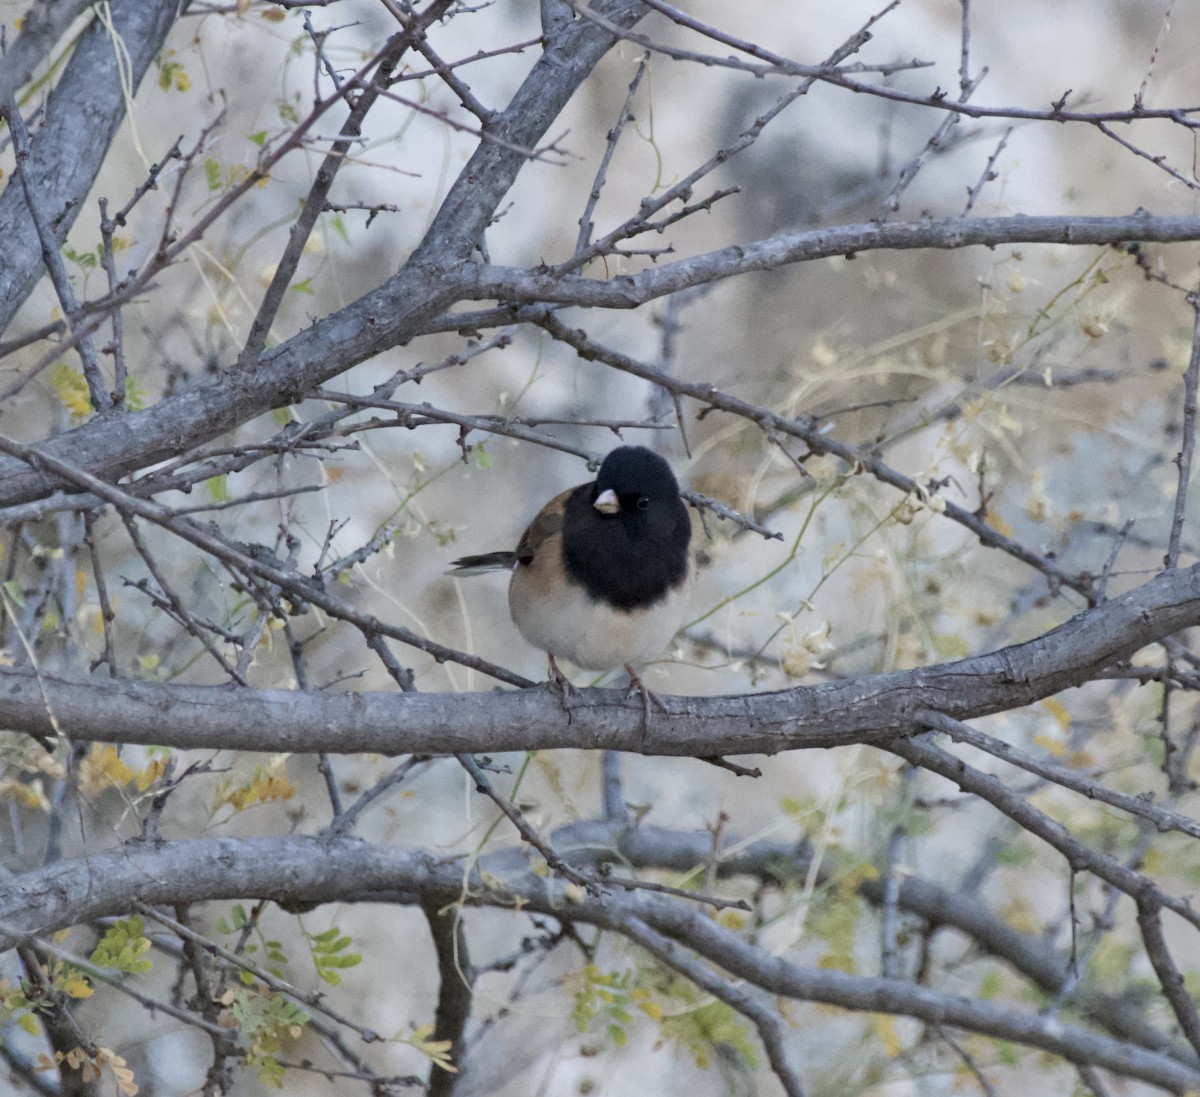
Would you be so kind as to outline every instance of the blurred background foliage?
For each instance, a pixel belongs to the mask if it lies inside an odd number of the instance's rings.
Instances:
[[[1173,502],[1191,314],[1180,288],[1196,288],[1193,247],[1020,247],[872,252],[747,274],[627,313],[570,314],[596,340],[784,415],[803,413],[1070,571],[1100,574],[1130,519],[1110,581],[1117,592],[1160,568]],[[1081,599],[942,518],[937,507],[827,457],[804,460],[805,475],[752,423],[682,405],[682,440],[672,401],[648,384],[578,358],[535,328],[516,328],[509,343],[400,388],[395,398],[473,416],[655,421],[669,428],[621,431],[669,456],[685,485],[725,501],[782,536],[768,541],[709,516],[695,521],[702,564],[690,624],[646,679],[660,693],[738,693],[958,659],[1036,636],[1084,607]],[[1075,904],[1082,987],[1137,1000],[1155,991],[1128,905],[983,805],[869,747],[774,756],[753,783],[689,760],[623,758],[624,797],[648,823],[727,837],[811,844],[794,876],[721,881],[721,892],[752,900],[753,914],[721,913],[766,949],[865,975],[878,968],[879,913],[862,888],[891,869],[980,896],[1008,926],[1066,956]],[[506,437],[429,424],[408,429],[363,408],[329,451],[264,460],[164,502],[186,507],[276,496],[211,513],[226,534],[249,544],[298,536],[300,562],[345,558],[373,540],[378,550],[336,572],[342,596],[382,617],[540,680],[545,662],[509,622],[502,577],[460,582],[443,575],[453,556],[511,546],[545,497],[590,476],[579,458]],[[958,216],[1003,141],[971,214],[1195,213],[1195,191],[1089,126],[964,118],[929,154],[892,211],[888,196],[943,120],[934,112],[818,84],[704,184],[739,191],[651,240],[669,254],[594,263],[596,277],[787,231],[874,220]],[[461,1093],[774,1093],[773,1081],[746,1023],[615,936],[606,936],[493,971],[477,988],[478,1039]],[[138,95],[92,193],[122,203],[180,134],[186,148],[211,127],[175,205],[182,226],[200,216],[308,113],[318,63],[303,11],[256,2],[192,4]],[[322,215],[270,338],[275,343],[376,286],[409,256],[477,140],[443,120],[456,109],[447,88],[412,61],[413,77],[374,110],[332,193],[347,208]],[[970,44],[980,103],[1043,109],[1069,89],[1074,109],[1125,108],[1144,80],[1153,105],[1189,104],[1196,85],[1197,8],[1149,2],[976,3]],[[336,122],[331,115],[124,313],[130,408],[149,407],[234,360]],[[393,1040],[375,1058],[394,1075],[424,1073],[436,982],[418,911],[327,906],[303,915],[215,903],[197,918],[214,939],[251,955]],[[783,92],[783,83],[654,55],[643,76],[594,217],[598,236],[740,134]],[[163,783],[164,751],[94,746],[76,775],[15,735],[4,743],[5,863],[13,871],[129,838]],[[527,164],[486,239],[491,261],[517,266],[567,259],[599,159],[644,51],[628,42],[610,52],[549,133],[561,154]],[[81,518],[69,511],[10,526],[4,543],[6,659],[81,674],[104,653],[103,619]],[[1161,785],[1160,688],[1116,680],[980,722],[993,735],[1138,795]],[[795,1003],[785,1006],[812,1094],[959,1093],[978,1089],[969,1061],[916,1022]],[[324,788],[315,759],[221,754],[176,757],[173,773],[200,768],[171,795],[163,836],[313,831],[324,821]],[[116,517],[93,531],[113,608],[119,674],[179,683],[227,680],[204,646],[144,588],[159,585]],[[364,838],[473,855],[513,840],[454,765],[428,763],[362,820]],[[388,689],[392,683],[353,631],[313,610],[288,626],[266,621],[246,674],[253,686],[298,687],[290,644],[302,645],[309,689]],[[205,1037],[155,1021],[100,988],[77,1004],[80,1025],[127,1060],[145,1094],[194,1093],[204,1077]],[[1135,862],[1174,892],[1200,885],[1196,845],[1026,776],[1017,788],[1083,842]],[[824,57],[874,13],[870,4],[695,0],[689,14],[805,62]],[[444,58],[531,42],[464,69],[483,103],[505,104],[537,54],[537,5],[506,0],[451,18],[431,35]],[[911,0],[881,20],[864,58],[935,63],[882,81],[908,91],[958,88],[961,3]],[[942,990],[1045,1007],[1051,999],[963,936],[903,918],[900,962]],[[498,782],[542,832],[597,814],[600,759],[590,752],[504,756]],[[240,633],[257,611],[217,567],[162,531],[143,529],[145,544],[193,615]],[[3,429],[32,441],[92,415],[82,376],[67,359],[8,400]],[[232,996],[254,1062],[237,1092],[278,1081],[273,1071],[323,1054],[305,1023]],[[349,0],[312,11],[325,55],[340,70],[359,66],[395,26],[383,4]],[[1075,1072],[995,1040],[962,1035],[959,1048],[1007,1093],[1030,1082],[1067,1093]],[[352,368],[327,388],[364,395],[394,374],[477,348],[484,334],[429,336]],[[469,912],[474,963],[488,964],[553,928],[504,911]],[[175,179],[146,197],[113,242],[122,268],[152,256]],[[102,292],[98,217],[82,215],[63,254],[80,298]],[[241,426],[222,443],[247,448],[342,405],[313,398]],[[420,690],[488,690],[483,675],[404,650]],[[1193,149],[1179,128],[1146,122],[1136,140],[1191,175]],[[370,787],[393,763],[374,757],[337,757],[332,770],[347,797]],[[597,455],[619,442],[611,429],[550,423],[537,429]],[[288,1093],[360,1093],[363,1083],[288,1069]],[[52,321],[59,305],[46,283],[24,305],[13,331]],[[31,1016],[9,981],[7,1043],[41,1045],[12,1025]],[[683,888],[711,885],[702,867],[654,877]],[[1193,698],[1176,694],[1171,719],[1181,729],[1196,723]],[[170,996],[170,961],[150,952],[155,991]],[[643,29],[657,40],[683,41],[683,31],[658,18]],[[1,369],[26,369],[41,350],[12,352]],[[82,926],[68,940],[86,954],[98,937]],[[24,5],[0,6],[10,29]]]

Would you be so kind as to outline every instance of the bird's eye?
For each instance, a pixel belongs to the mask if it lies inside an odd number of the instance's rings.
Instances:
[[[649,499],[644,496],[639,496],[636,504],[638,511],[643,511],[647,509],[649,505]]]

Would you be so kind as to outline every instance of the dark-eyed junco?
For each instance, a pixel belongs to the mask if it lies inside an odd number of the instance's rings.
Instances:
[[[647,707],[650,696],[636,674],[635,666],[661,654],[678,629],[686,612],[691,565],[689,555],[690,521],[674,475],[666,460],[644,447],[622,446],[607,454],[594,481],[558,494],[537,515],[522,536],[516,550],[456,559],[453,574],[467,575],[489,570],[510,569],[509,605],[512,618],[525,639],[548,653],[551,677],[568,693],[573,688],[557,668],[556,655],[587,670],[603,671],[623,665],[630,676],[631,689],[640,692]]]

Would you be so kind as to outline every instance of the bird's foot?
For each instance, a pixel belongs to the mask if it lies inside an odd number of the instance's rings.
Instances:
[[[648,729],[651,704],[667,715],[669,711],[661,699],[649,690],[630,664],[625,664],[624,668],[629,676],[629,686],[625,698],[630,699],[636,694],[640,695],[642,703],[643,715],[643,735]]]
[[[557,665],[555,658],[552,653],[548,653],[549,677],[549,687],[560,694],[562,707],[569,715],[572,707],[572,701],[582,697],[578,688],[574,686]]]

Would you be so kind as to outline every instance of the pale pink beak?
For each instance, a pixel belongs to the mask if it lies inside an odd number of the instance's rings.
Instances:
[[[603,514],[608,515],[613,515],[619,512],[620,506],[618,498],[615,492],[611,489],[607,489],[598,496],[593,503],[594,507]]]

